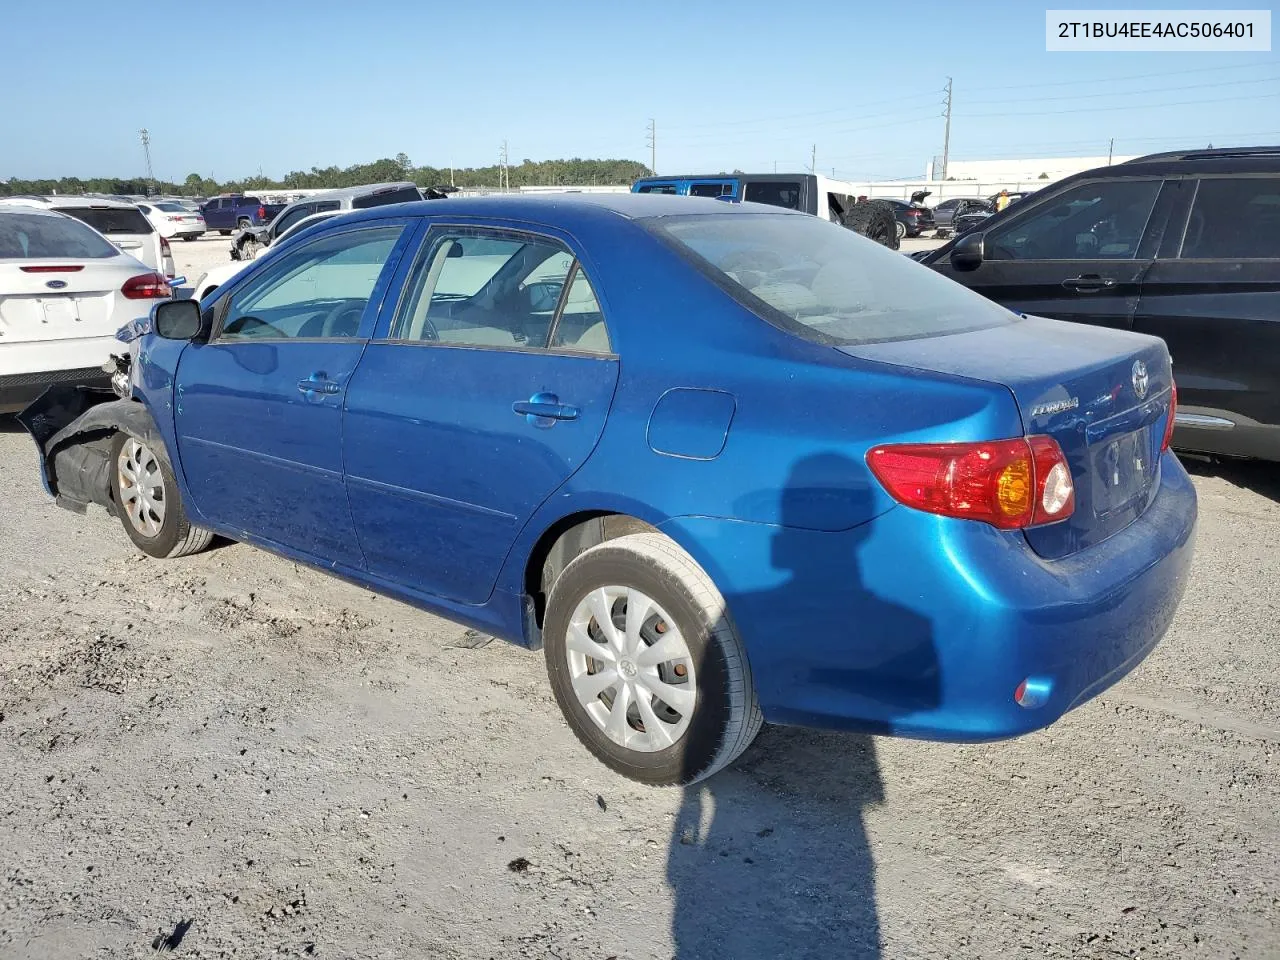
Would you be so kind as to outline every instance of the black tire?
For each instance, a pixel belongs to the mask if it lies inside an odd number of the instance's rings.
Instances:
[[[120,430],[113,439],[109,464],[112,500],[116,505],[116,511],[127,536],[143,552],[153,557],[162,559],[183,557],[201,551],[208,547],[213,537],[212,531],[190,524],[184,509],[167,453],[162,446],[153,440],[136,437]],[[122,493],[122,453],[132,440],[153,455],[160,474],[163,508],[163,518],[154,534],[149,535],[137,527],[131,518]]]
[[[895,230],[896,238],[899,243],[907,236],[908,232],[906,226],[900,221],[895,221]]]
[[[184,235],[181,239],[185,242],[191,242],[195,241],[199,239],[199,237],[194,235]]]
[[[245,230],[249,229],[251,226],[251,221],[247,218],[242,217],[238,219],[237,224],[238,229]]]
[[[746,654],[726,611],[723,598],[707,574],[672,541],[658,533],[639,533],[608,541],[583,552],[568,565],[550,591],[543,633],[548,672],[554,695],[573,733],[601,762],[622,775],[650,785],[681,785],[704,779],[735,760],[752,743],[763,722]],[[696,685],[694,706],[683,735],[668,748],[647,752],[625,747],[611,740],[586,711],[573,689],[567,653],[569,624],[577,606],[593,591],[606,585],[637,589],[653,599],[677,625],[691,656]]]
[[[855,203],[846,214],[844,222],[845,226],[876,242],[896,250],[900,245],[896,230],[897,223],[889,205],[874,200],[860,203]]]
[[[221,236],[228,236],[233,232],[228,229],[219,229],[218,232]]]

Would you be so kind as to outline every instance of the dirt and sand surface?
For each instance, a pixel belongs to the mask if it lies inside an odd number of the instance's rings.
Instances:
[[[1272,465],[1194,466],[1202,514],[1192,584],[1168,637],[1136,674],[1047,730],[1012,742],[962,747],[769,727],[736,767],[687,790],[651,790],[617,778],[589,757],[559,718],[538,653],[526,652],[253,548],[232,544],[180,561],[153,561],[136,554],[114,521],[98,510],[81,517],[56,508],[40,490],[33,447],[11,422],[0,425],[0,958],[197,957],[613,958],[1280,957],[1280,475]],[[213,257],[225,240],[174,245],[186,271],[197,254]]]

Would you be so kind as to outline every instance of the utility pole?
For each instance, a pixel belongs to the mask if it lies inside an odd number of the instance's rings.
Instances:
[[[811,173],[816,173],[816,144],[814,144],[812,148],[811,155],[811,168],[810,166]]]
[[[647,132],[647,143],[651,152],[651,175],[656,175],[656,120],[651,118],[648,125]]]
[[[1112,165],[1112,161],[1114,146],[1114,138],[1111,138],[1109,143],[1108,162],[1108,166]]]
[[[945,90],[944,111],[945,122],[944,139],[944,150],[942,160],[941,180],[946,180],[947,176],[949,157],[949,143],[952,108],[952,78],[948,77]]]
[[[144,151],[146,175],[149,184],[154,185],[154,180],[151,157],[149,148],[150,142],[149,133],[146,128],[142,128],[139,132],[140,138]]]
[[[509,185],[508,162],[508,144],[504,138],[501,149],[500,158],[501,171],[500,172],[500,185],[503,192],[507,192]]]

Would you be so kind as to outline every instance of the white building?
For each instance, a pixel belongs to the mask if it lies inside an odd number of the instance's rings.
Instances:
[[[987,182],[1012,182],[1053,181],[1093,168],[1126,162],[1135,158],[1130,155],[1108,157],[1104,155],[1088,157],[1047,158],[980,160],[951,160],[947,167],[947,179]],[[933,180],[936,172],[934,162],[930,162],[926,169],[925,180]]]

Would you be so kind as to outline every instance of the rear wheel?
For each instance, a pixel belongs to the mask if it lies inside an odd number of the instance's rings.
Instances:
[[[175,558],[198,552],[208,546],[213,536],[211,531],[192,525],[187,518],[167,455],[163,449],[124,432],[117,432],[111,447],[111,492],[124,530],[134,544],[145,553],[156,558]]]
[[[899,243],[906,237],[907,230],[905,225],[900,221],[895,221],[895,231],[896,237]]]
[[[243,230],[247,229],[251,226],[250,219],[242,217],[238,219],[237,224],[238,228]]]
[[[182,240],[186,242],[191,242],[200,238],[195,235],[183,235]]]
[[[587,550],[570,563],[551,589],[544,626],[545,653],[552,690],[574,734],[602,762],[624,776],[653,785],[686,784],[708,777],[735,759],[752,741],[763,724],[746,655],[714,583],[681,548],[658,533],[642,533],[611,540]]]

